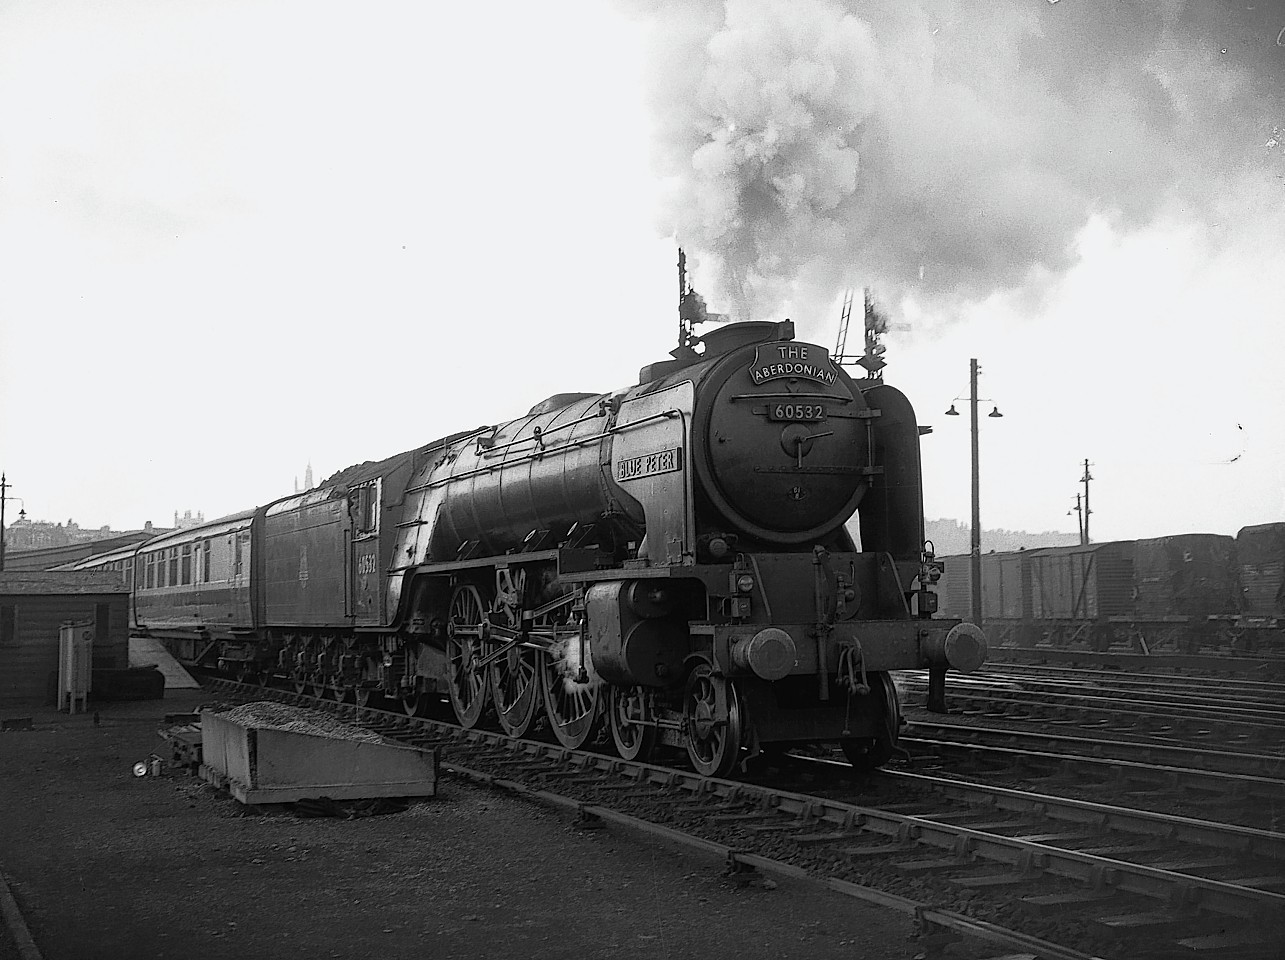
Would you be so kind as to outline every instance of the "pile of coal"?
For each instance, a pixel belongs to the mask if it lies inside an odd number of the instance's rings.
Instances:
[[[216,716],[238,725],[251,728],[279,730],[337,739],[366,742],[385,742],[380,735],[348,724],[319,711],[268,701],[260,701],[240,705],[215,712]]]

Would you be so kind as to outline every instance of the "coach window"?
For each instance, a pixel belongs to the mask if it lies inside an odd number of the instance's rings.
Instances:
[[[179,582],[179,555],[178,548],[169,548],[168,552],[169,558],[169,566],[167,580],[167,586],[176,586]]]
[[[154,554],[150,553],[145,555],[144,562],[145,570],[143,587],[149,589],[155,587],[155,558]]]
[[[192,583],[192,544],[184,544],[181,548],[181,584],[187,585]]]
[[[211,541],[208,539],[203,542],[201,553],[201,578],[202,582],[209,582],[211,573]]]

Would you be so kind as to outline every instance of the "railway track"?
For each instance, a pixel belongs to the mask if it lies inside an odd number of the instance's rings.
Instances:
[[[1053,761],[1062,766],[1079,763],[1103,769],[1154,768],[1157,777],[1167,777],[1176,772],[1201,789],[1208,785],[1244,779],[1247,789],[1254,781],[1285,782],[1285,758],[1275,755],[1181,746],[1140,740],[1111,739],[1032,729],[1016,729],[957,723],[948,718],[940,719],[926,713],[916,713],[903,729],[901,747],[924,755],[947,750],[951,755],[984,758],[992,755],[1007,763],[1005,752],[1040,768]]]
[[[1285,756],[1285,703],[1229,697],[1221,699],[1171,691],[1117,689],[1067,681],[1018,678],[991,674],[954,681],[947,695],[952,715],[1007,722],[1029,722],[1107,732],[1113,736],[1129,735],[1177,745],[1213,743],[1255,753]],[[896,680],[907,705],[923,704],[927,695],[927,677],[917,673],[901,673]]]
[[[1199,695],[1213,693],[1220,697],[1272,703],[1279,703],[1285,695],[1285,682],[1268,678],[1212,676],[1193,676],[1189,674],[1152,671],[1135,672],[999,662],[988,662],[985,667],[969,676],[994,676],[1015,679],[1025,678],[1049,681],[1058,680],[1088,684],[1097,684],[1114,689],[1132,689],[1181,691]]]
[[[1278,809],[1280,797],[1285,797],[1285,778],[1195,769],[1146,759],[1132,760],[1037,748],[1044,738],[1033,734],[1036,745],[1014,745],[1018,738],[1006,736],[1007,731],[993,731],[1002,743],[986,743],[976,736],[976,728],[953,728],[940,738],[923,737],[924,727],[912,725],[899,744],[911,756],[905,770],[948,769],[952,775],[1002,785],[1024,785],[1039,783],[1063,795],[1082,799],[1119,798],[1124,805],[1188,816],[1216,816],[1223,822],[1274,830],[1285,827],[1285,810]],[[962,739],[949,739],[955,731],[975,735]],[[1278,769],[1285,763],[1273,757]]]
[[[1171,717],[1180,722],[1220,721],[1230,724],[1271,728],[1285,719],[1285,703],[1267,698],[1251,699],[1233,694],[1199,693],[1177,690],[1117,687],[1104,684],[1055,679],[1015,678],[999,675],[956,679],[952,691],[966,699],[974,698],[977,693],[1005,697],[1023,697],[1044,702],[1051,707],[1078,705],[1090,710],[1110,710],[1153,714],[1159,717]],[[927,687],[927,677],[914,673],[898,675],[907,688],[919,690]]]
[[[392,738],[444,747],[444,769],[577,810],[582,817],[612,820],[725,854],[730,870],[766,870],[806,876],[835,889],[916,911],[928,928],[982,941],[980,957],[994,945],[1043,957],[1276,956],[1285,940],[1285,896],[1279,881],[1285,870],[1285,834],[912,772],[887,772],[859,779],[843,764],[791,760],[746,782],[708,779],[680,769],[640,764],[536,741],[514,741],[490,732],[284,693],[220,683],[220,691],[252,699],[266,696],[330,710]]]
[[[1113,651],[1093,651],[1086,649],[1061,649],[1050,646],[1019,647],[999,644],[991,647],[990,664],[1085,665],[1113,670],[1170,670],[1204,676],[1251,676],[1285,681],[1285,656],[1273,655],[1249,656],[1234,653],[1214,652],[1190,654]]]

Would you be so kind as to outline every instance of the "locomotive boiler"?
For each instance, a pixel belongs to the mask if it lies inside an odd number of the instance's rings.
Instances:
[[[493,720],[514,737],[549,733],[568,747],[611,743],[624,758],[645,759],[659,744],[685,749],[696,770],[720,776],[754,753],[804,742],[837,741],[855,766],[876,767],[893,755],[901,718],[890,670],[927,667],[939,683],[948,667],[970,672],[985,659],[985,638],[972,624],[935,617],[937,566],[924,546],[918,424],[906,396],[879,378],[854,379],[819,345],[799,342],[787,321],[734,323],[682,339],[670,358],[642,368],[636,385],[606,394],[556,394],[513,421],[456,434],[385,460],[347,468],[314,490],[261,507],[238,522],[235,543],[202,545],[202,527],[169,536],[166,551],[205,558],[201,584],[139,579],[139,570],[180,570],[142,547],[133,565],[141,631],[163,636],[224,669],[366,703],[380,697],[418,713],[445,699],[466,728]],[[201,591],[241,598],[235,611],[200,613]],[[166,603],[188,612],[182,623],[162,615]],[[235,547],[236,572],[217,561]],[[223,576],[246,587],[221,590]]]

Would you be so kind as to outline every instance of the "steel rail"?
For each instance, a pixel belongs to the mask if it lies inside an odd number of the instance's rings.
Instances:
[[[897,770],[880,770],[881,775],[912,783],[970,803],[985,803],[989,809],[1028,813],[1035,812],[1050,819],[1117,830],[1144,837],[1156,837],[1195,844],[1285,861],[1285,834],[1237,825],[1219,823],[1182,816],[1050,795]],[[1285,895],[1273,895],[1284,907]]]
[[[1053,749],[1072,749],[1081,751],[1080,756],[1091,756],[1104,759],[1136,760],[1140,762],[1156,762],[1157,757],[1165,758],[1167,764],[1189,770],[1258,776],[1268,778],[1285,777],[1285,757],[1273,755],[1229,751],[1225,749],[1209,750],[1161,743],[1105,739],[1031,730],[1018,730],[937,722],[913,719],[904,727],[903,738],[925,733],[950,738],[949,742],[964,745],[985,745],[979,741],[990,741],[992,746],[1002,746],[1004,740],[1014,744],[1036,742]]]
[[[1045,694],[1050,693],[1074,698],[1095,697],[1106,699],[1102,695],[1109,693],[1124,698],[1127,704],[1169,707],[1210,715],[1230,714],[1238,718],[1280,720],[1285,717],[1280,697],[1285,691],[1266,693],[1260,697],[1234,696],[1226,693],[1212,694],[1165,688],[1113,685],[1107,682],[1090,682],[1060,678],[1041,679],[1009,676],[981,677],[969,675],[969,687],[987,688],[992,684],[999,689]],[[908,682],[916,686],[923,681],[914,677]]]
[[[857,827],[902,840],[913,840],[950,851],[962,861],[969,856],[981,857],[1024,871],[1046,873],[1093,886],[1103,885],[1163,901],[1203,907],[1226,915],[1245,917],[1254,916],[1264,909],[1285,913],[1285,895],[1057,847],[1050,844],[1017,839],[938,821],[926,816],[913,816],[796,794],[764,790],[763,798],[772,797],[778,813],[793,813],[803,822],[826,823],[849,832]],[[1092,805],[1047,796],[1043,801],[1070,809],[1082,804],[1086,813]],[[960,788],[966,790],[975,785],[961,783]],[[1039,803],[1032,798],[1029,808],[1034,809]],[[1077,822],[1095,822],[1087,817]]]
[[[1180,780],[1184,783],[1201,782],[1218,789],[1247,794],[1256,789],[1273,799],[1285,796],[1285,779],[1174,766],[1150,762],[1104,757],[1050,752],[1023,748],[945,740],[923,739],[902,735],[897,744],[903,749],[918,747],[928,751],[951,750],[962,752],[979,752],[1013,762],[1032,761],[1063,766],[1075,764],[1102,769],[1113,774],[1134,774],[1149,780],[1163,778],[1173,784]],[[912,754],[912,762],[923,759]]]
[[[1285,724],[1285,711],[1275,718],[1268,716],[1247,718],[1216,710],[1200,711],[1154,704],[1138,704],[1135,708],[1106,697],[1073,697],[1066,695],[1028,693],[1018,691],[991,689],[961,690],[953,689],[949,695],[952,702],[980,703],[985,708],[977,712],[995,714],[1000,705],[1025,709],[1042,714],[1074,711],[1086,714],[1124,719],[1153,718],[1168,722],[1170,726],[1201,724],[1239,728],[1278,738]]]
[[[1010,685],[1019,689],[1042,688],[1072,692],[1083,690],[1116,692],[1132,698],[1152,698],[1184,704],[1227,704],[1244,708],[1277,708],[1285,698],[1285,685],[1270,685],[1259,687],[1212,686],[1207,684],[1154,682],[1144,679],[1119,680],[1095,675],[1080,677],[1028,674],[981,670],[969,675],[970,683]],[[920,676],[905,679],[913,683],[920,683]]]
[[[523,798],[576,814],[582,820],[597,820],[618,825],[644,836],[653,837],[711,855],[734,869],[739,867],[815,885],[845,896],[893,909],[914,916],[922,926],[935,926],[999,946],[1014,947],[1048,960],[1102,960],[1096,956],[951,911],[936,909],[925,903],[833,877],[816,876],[801,868],[776,859],[742,852],[735,847],[706,839],[598,804],[587,804],[577,799],[546,790],[535,789],[523,783],[453,764],[441,763],[441,770],[482,785],[512,793]]]
[[[1257,680],[1244,677],[1199,676],[1183,674],[1153,673],[1137,673],[1021,663],[988,661],[986,665],[969,676],[1030,677],[1102,682],[1108,686],[1140,686],[1158,689],[1187,688],[1197,693],[1214,689],[1234,695],[1244,693],[1251,695],[1257,693],[1273,697],[1285,695],[1285,681]],[[924,671],[906,671],[902,673],[921,673]]]
[[[403,717],[385,712],[281,691],[287,700],[327,705],[339,713],[349,713],[356,719],[394,719],[400,729],[415,726],[457,731],[456,739],[486,746],[507,760],[523,755],[567,764],[574,768],[629,778],[637,784],[651,784],[741,803],[752,802],[775,815],[793,815],[800,827],[828,826],[853,839],[866,832],[949,851],[964,867],[971,858],[982,858],[1032,876],[1046,874],[1097,888],[1106,887],[1168,903],[1246,919],[1285,917],[1285,895],[1277,893],[996,834],[931,819],[771,788],[700,776],[693,772],[639,763],[530,740],[514,740],[503,734],[478,729],[464,730],[442,721]],[[1101,826],[1139,824],[1138,812],[1091,803],[938,779],[942,785],[962,794],[987,795],[1031,813],[1039,808],[1064,811],[1067,821]],[[1165,818],[1164,830],[1181,825],[1187,837],[1217,834],[1221,825],[1181,818]],[[1245,840],[1268,837],[1274,845],[1285,840],[1285,836],[1246,828],[1230,828]],[[935,779],[916,774],[890,774],[925,786]]]
[[[951,852],[963,862],[967,856],[982,857],[1029,873],[1047,873],[1094,887],[1103,885],[1166,902],[1204,908],[1229,916],[1254,917],[1269,911],[1274,916],[1285,916],[1285,895],[1106,857],[936,821],[927,816],[904,815],[796,794],[778,793],[777,811],[827,823],[847,831],[859,827],[899,839],[927,843]],[[1104,827],[1130,823],[1137,812],[1101,805],[993,788],[986,792],[1014,803],[1010,809],[1019,809],[1018,800],[1026,803],[1025,812],[1038,812],[1042,804],[1090,815],[1079,819],[1068,817],[1068,821]],[[981,792],[976,785],[956,782],[959,793]],[[1193,829],[1207,826],[1217,831],[1221,825],[1192,821]],[[885,771],[880,774],[909,778],[922,776]],[[1285,842],[1285,835],[1271,834],[1275,842]]]
[[[0,917],[19,960],[43,960],[43,956],[31,935],[30,929],[12,892],[8,878],[0,871]]]
[[[1227,656],[1209,653],[1203,654],[1179,654],[1167,653],[1147,654],[1065,649],[1046,647],[1017,647],[997,645],[991,650],[992,662],[1010,663],[1009,657],[1022,657],[1043,662],[1080,663],[1086,662],[1107,665],[1118,665],[1136,669],[1155,669],[1169,667],[1198,670],[1204,673],[1217,672],[1241,674],[1265,674],[1277,677],[1285,677],[1285,656],[1271,655]]]
[[[1285,723],[1285,708],[1277,702],[1259,701],[1248,706],[1242,701],[1223,702],[1209,697],[1179,697],[1169,693],[1152,691],[1115,691],[1101,687],[1085,687],[1057,681],[1022,679],[1015,686],[1009,677],[994,683],[988,683],[988,678],[970,675],[965,685],[957,684],[953,694],[965,697],[975,697],[979,692],[989,696],[1006,695],[1040,697],[1045,704],[1052,698],[1059,702],[1096,708],[1101,704],[1150,711],[1180,711],[1172,715],[1185,718],[1216,719],[1249,724],[1263,722],[1277,724]],[[914,689],[927,688],[927,678],[902,676],[901,682]],[[1128,698],[1105,696],[1106,693],[1126,693]]]

